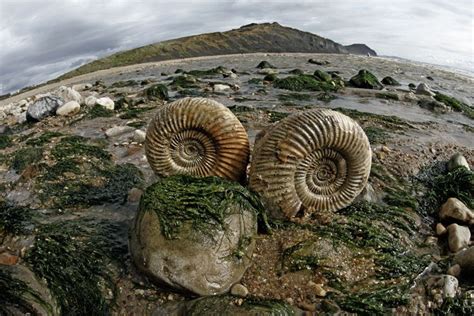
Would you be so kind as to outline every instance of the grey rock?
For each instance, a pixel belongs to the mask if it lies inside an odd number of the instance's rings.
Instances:
[[[97,99],[96,97],[91,95],[91,96],[86,97],[85,100],[85,105],[88,106],[92,106],[96,104],[97,103]]]
[[[134,131],[134,128],[129,126],[115,126],[111,128],[110,128],[105,131],[105,135],[108,137],[114,137],[122,135]]]
[[[443,297],[446,298],[452,298],[456,297],[459,292],[459,283],[456,277],[455,277],[451,275],[443,275]]]
[[[82,97],[80,93],[73,89],[65,86],[61,86],[58,90],[53,93],[62,99],[66,102],[73,101],[80,103],[82,102]]]
[[[106,109],[110,110],[114,110],[115,106],[115,104],[113,100],[112,100],[108,97],[104,97],[96,100],[96,104],[98,104],[105,108]]]
[[[133,136],[133,141],[137,142],[138,143],[143,143],[145,140],[146,136],[146,132],[136,129]]]
[[[244,209],[239,205],[234,205],[228,209],[224,222],[225,229],[216,228],[212,234],[207,234],[194,228],[191,222],[187,221],[183,222],[176,234],[176,238],[168,239],[163,235],[159,219],[155,211],[148,211],[142,208],[138,211],[135,222],[130,238],[130,248],[133,260],[138,269],[150,277],[155,283],[164,284],[175,289],[202,295],[215,295],[227,292],[233,284],[239,281],[250,263],[251,255],[255,246],[254,239],[256,232],[256,217],[253,211]],[[244,247],[239,243],[245,239],[250,242]]]
[[[35,122],[40,121],[46,117],[50,116],[54,114],[58,108],[64,104],[63,100],[59,98],[51,96],[46,96],[41,98],[28,107],[28,109],[26,113],[26,117],[27,121],[31,122]]]
[[[450,111],[450,110],[444,103],[434,100],[427,99],[423,99],[418,102],[418,105],[422,108],[429,110],[435,113],[446,113]]]
[[[455,220],[460,221],[465,223],[469,223],[474,218],[474,214],[463,202],[456,198],[449,198],[440,208],[439,216],[441,220]]]
[[[468,227],[462,226],[456,224],[452,224],[447,227],[448,233],[448,241],[449,249],[453,252],[457,252],[463,248],[467,247],[468,246],[470,241],[471,235],[470,231]]]
[[[463,276],[467,276],[474,280],[474,247],[470,247],[468,248],[463,250],[457,253],[454,257],[453,262],[454,264],[458,264],[461,268],[461,273],[462,271]]]
[[[60,106],[56,111],[56,115],[63,116],[69,116],[75,114],[79,112],[81,107],[79,103],[76,101],[70,101]]]
[[[458,153],[457,153],[453,155],[448,162],[448,170],[451,171],[457,168],[458,167],[464,167],[470,170],[470,167],[466,159],[462,154]]]
[[[424,83],[420,83],[417,87],[416,92],[416,94],[423,95],[434,96],[435,94],[433,93],[428,85]]]
[[[367,183],[367,184],[360,194],[359,195],[355,200],[355,202],[359,202],[364,201],[372,203],[376,203],[378,201],[378,197],[377,194],[374,189],[370,183]]]

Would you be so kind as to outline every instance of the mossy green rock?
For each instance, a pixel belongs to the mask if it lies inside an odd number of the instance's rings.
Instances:
[[[172,302],[159,307],[154,311],[153,315],[160,315],[179,316],[184,315],[188,316],[209,315],[227,315],[231,316],[238,315],[257,315],[261,316],[266,315],[276,315],[283,316],[304,315],[303,311],[296,307],[291,306],[283,301],[275,300],[268,300],[248,298],[237,304],[236,298],[231,296],[213,296],[209,297],[200,298],[190,301]]]
[[[350,79],[349,83],[353,86],[359,88],[372,89],[376,89],[381,90],[383,87],[381,83],[378,80],[375,75],[368,71],[369,70],[361,69],[358,74]]]
[[[319,80],[325,82],[331,82],[332,78],[331,75],[324,71],[317,69],[314,73],[314,77]]]
[[[282,79],[278,79],[274,81],[274,88],[284,89],[292,91],[333,91],[337,90],[337,87],[331,83],[326,82],[322,82],[318,80],[312,75],[298,75],[294,76],[290,76]]]
[[[150,99],[155,100],[155,99],[162,100],[168,100],[169,96],[168,95],[168,90],[166,86],[162,84],[156,84],[146,89],[145,92],[146,96]]]
[[[400,85],[400,83],[392,77],[391,76],[387,76],[383,78],[381,82],[385,85],[398,86]]]
[[[278,79],[277,75],[275,74],[268,74],[262,79],[265,81],[273,82],[274,81]]]
[[[130,237],[130,250],[136,266],[156,283],[166,285],[175,289],[202,295],[212,295],[226,293],[234,283],[238,282],[249,265],[254,246],[254,236],[257,230],[257,211],[254,207],[256,201],[254,196],[239,184],[215,177],[197,178],[179,175],[162,179],[149,187],[141,198],[140,205]]]

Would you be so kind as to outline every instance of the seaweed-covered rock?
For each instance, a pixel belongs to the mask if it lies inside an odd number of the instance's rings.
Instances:
[[[383,78],[381,82],[385,85],[398,86],[400,86],[400,83],[392,77],[391,76],[387,76]]]
[[[429,110],[435,113],[446,113],[450,110],[444,103],[434,100],[427,99],[423,99],[419,101],[418,100],[418,105],[422,108]]]
[[[372,89],[376,89],[381,90],[383,87],[381,83],[378,80],[375,75],[374,75],[370,72],[367,70],[363,69],[359,71],[357,75],[351,78],[349,82],[352,86],[359,88]]]
[[[24,315],[28,314],[41,315],[61,315],[56,303],[47,287],[35,277],[32,271],[25,267],[20,265],[10,266],[6,266],[0,265],[0,315]]]
[[[421,83],[417,86],[416,90],[416,94],[422,95],[433,96],[436,94],[434,93],[433,93],[428,85],[424,83]]]
[[[64,104],[63,100],[57,97],[51,96],[46,96],[39,99],[34,103],[28,107],[26,114],[27,121],[31,122],[35,122],[40,121],[46,117],[54,115],[57,109]]]
[[[255,196],[238,184],[217,177],[199,178],[180,175],[162,179],[147,188],[140,201],[140,206],[130,238],[130,248],[133,260],[138,268],[157,283],[166,285],[176,289],[203,295],[211,295],[224,293],[235,283],[239,281],[249,264],[254,246],[254,237],[256,233],[257,209],[261,206]]]
[[[272,82],[276,80],[277,79],[278,79],[277,75],[275,74],[268,74],[262,79],[265,81]]]
[[[271,64],[267,61],[262,61],[255,67],[259,69],[272,68],[277,68]]]
[[[317,69],[314,73],[314,77],[319,80],[325,82],[331,82],[332,78],[331,75],[324,71]]]
[[[298,75],[300,75],[304,73],[303,70],[302,70],[298,68],[297,68],[295,69],[294,69],[290,71],[289,70],[289,74]]]
[[[316,60],[312,58],[308,60],[308,63],[319,65],[328,65],[331,63],[328,61],[324,61]]]
[[[150,87],[145,90],[145,94],[149,99],[154,100],[168,100],[169,96],[168,95],[168,90],[166,86],[162,84],[157,84]]]
[[[173,302],[158,307],[153,313],[154,316],[178,316],[185,315],[189,316],[210,315],[232,316],[235,315],[266,315],[293,316],[304,315],[303,311],[296,307],[291,306],[287,303],[279,300],[269,300],[250,298],[241,301],[231,296],[213,296],[209,297],[199,298],[191,301]]]
[[[338,88],[331,83],[318,81],[314,76],[308,75],[304,75],[291,76],[284,78],[275,80],[273,84],[275,88],[284,89],[294,91],[305,91],[303,90],[312,91],[334,91]]]

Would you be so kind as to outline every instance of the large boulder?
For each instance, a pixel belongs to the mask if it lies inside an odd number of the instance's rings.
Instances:
[[[462,249],[468,246],[470,241],[471,235],[470,230],[468,227],[462,226],[456,224],[452,224],[447,227],[448,235],[448,241],[449,249],[453,252],[457,252]]]
[[[359,88],[372,89],[376,89],[380,90],[383,89],[383,85],[378,81],[377,77],[367,70],[363,69],[359,71],[357,75],[351,78],[349,82],[352,86]]]
[[[253,205],[260,205],[252,194],[238,184],[216,177],[196,178],[180,175],[162,179],[148,188],[141,198],[140,205],[130,237],[130,249],[135,265],[153,281],[176,289],[201,295],[212,295],[227,292],[234,283],[238,282],[249,265],[254,247],[254,238],[257,228],[257,212]]]
[[[63,105],[64,101],[60,98],[52,96],[46,96],[39,99],[27,108],[26,117],[27,121],[31,122],[35,122],[40,121],[46,117],[54,115],[56,111],[59,107]]]
[[[474,280],[474,247],[470,247],[457,253],[454,258],[453,262],[454,264],[458,264],[461,268],[461,272],[463,276],[467,276]]]

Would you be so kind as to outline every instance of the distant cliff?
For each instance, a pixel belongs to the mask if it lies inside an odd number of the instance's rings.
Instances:
[[[57,78],[64,79],[103,69],[140,63],[168,60],[182,58],[217,55],[243,53],[268,52],[290,52],[313,53],[339,53],[343,54],[352,53],[366,55],[368,51],[358,47],[362,45],[370,51],[371,55],[377,55],[374,51],[362,44],[357,44],[345,46],[314,34],[283,26],[277,23],[248,24],[234,30],[197,35],[165,41],[117,53],[84,65]]]
[[[353,45],[349,45],[345,46],[349,53],[353,54],[364,55],[370,54],[372,56],[376,56],[377,54],[375,51],[366,45],[364,44],[351,44]]]

